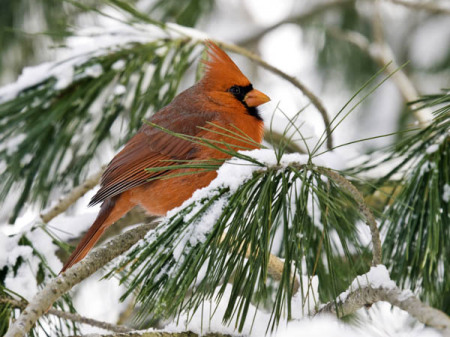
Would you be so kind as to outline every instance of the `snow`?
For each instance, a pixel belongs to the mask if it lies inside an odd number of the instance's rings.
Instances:
[[[7,266],[7,271],[4,283],[6,287],[29,300],[36,294],[38,287],[36,277],[41,261],[33,252],[33,248],[27,245],[19,245],[20,238],[24,236],[32,243],[34,248],[45,258],[46,263],[51,269],[56,270],[60,269],[62,265],[58,258],[56,257],[55,252],[58,248],[52,241],[51,237],[40,227],[36,227],[33,223],[22,229],[19,234],[8,237],[0,231],[0,270]],[[20,257],[22,262],[15,273],[13,269],[16,265]],[[46,272],[45,274],[46,278],[52,277]]]
[[[102,75],[103,71],[101,64],[95,64],[93,65],[88,67],[84,69],[84,74],[89,77],[97,78]]]
[[[29,67],[25,67],[16,82],[7,85],[0,88],[0,103],[13,99],[22,91],[27,88],[37,85],[49,78],[56,78],[54,90],[62,90],[71,84],[74,79],[74,69],[94,57],[97,57],[108,53],[115,49],[120,49],[133,42],[144,43],[152,41],[156,38],[166,36],[162,31],[150,25],[129,25],[116,23],[114,27],[93,27],[82,29],[74,36],[68,38],[66,42],[67,48],[62,48],[57,50],[57,57],[58,61],[43,63],[37,66]],[[100,64],[95,64],[86,68],[83,75],[96,78],[102,75],[103,70]],[[116,72],[126,65],[124,60],[118,60],[113,65]]]
[[[442,197],[442,198],[447,204],[450,200],[450,186],[449,184],[445,184],[443,188],[444,190]]]
[[[68,66],[68,67],[63,70],[65,71],[61,71],[55,74],[57,80],[54,86],[55,91],[56,90],[62,90],[66,88],[72,83],[74,75],[74,68],[70,66]]]
[[[120,84],[115,86],[113,91],[114,95],[118,96],[122,95],[126,93],[126,87],[123,85]]]
[[[432,144],[434,145],[430,145],[426,150],[426,153],[429,154],[431,154],[435,152],[439,149],[439,144]]]
[[[293,337],[302,336],[309,337],[320,336],[339,337],[343,336],[350,337],[436,337],[441,336],[436,331],[414,322],[407,313],[397,308],[392,309],[388,303],[375,303],[369,311],[361,308],[355,315],[356,324],[347,324],[331,315],[323,315],[312,317],[299,316],[295,313],[301,311],[301,304],[293,302],[294,319],[288,322],[282,322],[276,331],[267,333],[267,323],[270,319],[270,313],[250,305],[248,318],[241,333],[236,330],[233,322],[228,325],[224,325],[222,320],[231,292],[231,285],[227,285],[223,297],[219,303],[213,301],[207,301],[204,306],[192,315],[181,314],[178,321],[170,323],[162,330],[169,332],[179,332],[189,330],[199,334],[204,334],[217,332],[234,336],[240,336],[259,337],[263,336],[272,337]]]
[[[157,33],[148,26],[137,25],[133,28],[115,21],[106,28],[98,27],[78,31],[77,36],[67,39],[67,49],[58,51],[57,58],[65,57],[66,61],[59,63],[45,63],[35,67],[25,68],[16,83],[0,88],[0,103],[13,98],[24,88],[38,84],[46,78],[55,77],[55,90],[62,90],[74,81],[74,69],[91,57],[107,53],[109,48],[119,48],[132,41],[143,42],[152,40]],[[276,336],[436,336],[435,331],[418,326],[412,329],[410,315],[380,302],[358,316],[367,320],[361,327],[350,326],[332,317],[317,317],[313,319],[295,320],[281,327]],[[288,25],[262,41],[259,47],[265,59],[277,63],[289,73],[301,79],[309,86],[313,84],[313,91],[320,94],[331,115],[336,105],[330,97],[322,92],[321,84],[312,72],[317,62],[314,51],[305,47],[302,29]],[[115,283],[97,282],[97,274],[93,279],[87,280],[79,287],[76,304],[83,314],[114,322],[121,307],[117,309],[119,286]],[[251,20],[263,26],[292,13],[281,11],[288,6],[283,4],[271,11],[267,2],[253,0],[245,3],[247,10],[234,13],[224,20],[214,20],[210,23],[214,36],[228,34],[232,39],[237,31],[246,31],[251,28]],[[444,58],[449,45],[448,28],[443,24],[438,25],[438,20],[449,20],[437,17],[419,29],[413,38],[412,59],[414,64],[424,67],[430,67]],[[37,290],[34,278],[37,262],[29,247],[17,245],[17,237],[8,237],[0,233],[0,267],[13,264],[19,256],[30,260],[19,268],[17,280],[8,275],[6,282],[28,298]],[[368,109],[366,115],[379,118],[361,126],[360,119],[346,127],[336,130],[335,141],[342,134],[352,136],[357,132],[361,134],[377,125],[392,126],[393,123],[377,123],[389,117],[394,121],[398,114],[392,107],[398,100],[375,100],[384,103]],[[53,220],[48,227],[58,232],[61,239],[66,240],[72,234],[77,236],[91,224],[97,213],[88,213],[83,209],[84,215],[61,216]],[[270,91],[260,87],[261,83],[254,86],[271,92],[279,100],[291,116],[306,100],[297,90],[279,79],[273,80],[271,76],[264,76],[264,82],[269,78]],[[214,186],[228,186],[235,190],[240,183],[251,177],[254,171],[263,168],[236,160],[226,163]],[[222,327],[222,314],[228,301],[225,297],[216,314],[210,322],[207,316],[196,315],[189,323],[194,331],[205,332],[205,327],[213,331],[227,331],[236,334],[234,329],[227,330]],[[55,271],[62,265],[54,256],[55,247],[44,232],[39,228],[30,233],[28,225],[20,231],[28,234],[44,253]],[[191,233],[190,237],[184,239],[184,244],[189,240],[202,240],[209,229],[207,223],[214,223],[223,206],[223,199],[219,199],[202,221],[202,226]],[[376,270],[362,276],[354,287],[362,285],[388,285],[392,282],[382,267],[378,266]],[[339,169],[346,166],[345,159],[335,152],[314,159],[315,164]],[[248,324],[244,330],[254,336],[265,336],[265,324],[269,319],[269,314],[258,310],[253,330]],[[210,34],[168,23],[169,28],[202,40]],[[289,162],[305,163],[307,158],[301,155],[284,156],[281,165],[286,166]],[[264,151],[254,155],[264,162],[276,165],[273,155]],[[320,116],[313,110],[311,131],[323,126]],[[111,66],[116,72],[124,69],[127,60],[118,60]],[[100,76],[103,70],[95,66],[84,73],[88,76]],[[13,152],[20,137],[1,144]],[[445,202],[450,201],[450,185],[445,184],[442,197]],[[230,17],[242,16],[239,21],[246,20],[244,25],[230,25]],[[233,4],[223,0],[218,2],[218,6],[226,7],[230,11],[234,10]],[[296,43],[282,45],[280,36],[287,37]],[[342,87],[337,86],[339,98],[349,96]],[[124,90],[123,86],[117,85],[113,90],[114,94],[121,95]],[[212,190],[207,188],[198,192],[197,197],[208,195]],[[151,66],[144,80],[150,81],[155,66]],[[180,331],[185,329],[185,324],[171,325]],[[403,292],[405,299],[412,294],[407,291]],[[132,96],[128,96],[126,105],[131,104]],[[433,168],[426,164],[424,171]],[[433,153],[432,145],[426,153]],[[391,13],[397,13],[398,6]],[[388,109],[385,102],[391,102]],[[251,312],[256,312],[256,308],[252,307]],[[308,137],[308,143],[314,139]],[[436,39],[428,38],[436,35]]]
[[[114,63],[112,64],[111,68],[114,70],[119,71],[124,69],[126,65],[126,64],[125,60],[121,59],[119,60],[118,60]]]
[[[179,25],[174,23],[169,22],[165,24],[167,25],[166,26],[173,31],[178,33],[181,35],[190,36],[193,40],[202,41],[209,38],[208,34],[205,33],[199,30]]]
[[[120,298],[125,290],[125,285],[120,285],[118,278],[102,279],[102,271],[98,272],[88,279],[84,280],[82,284],[77,285],[73,290],[74,296],[73,304],[79,314],[85,317],[96,317],[97,320],[108,322],[117,322],[121,313],[124,312],[129,304],[130,301],[120,302]],[[110,331],[103,330],[83,324],[82,335],[102,331],[103,333],[107,333]]]
[[[376,289],[380,288],[387,289],[392,289],[396,288],[395,282],[390,279],[389,273],[387,269],[384,265],[379,265],[370,268],[369,272],[363,275],[358,276],[352,283],[350,287],[344,292],[340,294],[338,298],[341,302],[345,302],[345,301],[350,293],[360,288],[364,288],[369,287]]]

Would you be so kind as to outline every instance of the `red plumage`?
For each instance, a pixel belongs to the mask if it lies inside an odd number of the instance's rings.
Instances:
[[[106,228],[112,224],[134,207],[139,205],[153,215],[164,215],[169,210],[182,204],[197,189],[207,186],[216,176],[216,172],[204,172],[164,179],[147,181],[151,178],[168,174],[175,175],[184,170],[173,170],[156,173],[149,173],[146,168],[158,167],[179,164],[179,160],[194,161],[198,160],[226,159],[230,156],[221,151],[182,139],[149,125],[144,125],[139,131],[110,162],[101,179],[101,187],[89,204],[103,203],[98,217],[63,267],[62,272],[82,259],[92,248]],[[252,88],[251,84],[225,52],[211,41],[207,41],[209,60],[204,62],[206,67],[205,75],[197,84],[181,93],[168,105],[148,119],[152,123],[174,132],[216,141],[223,141],[234,146],[237,151],[242,147],[253,148],[258,146],[238,140],[233,136],[229,138],[223,128],[234,131],[238,128],[257,143],[262,142],[263,132],[263,123],[256,111],[256,106],[266,102],[270,99],[260,92]]]

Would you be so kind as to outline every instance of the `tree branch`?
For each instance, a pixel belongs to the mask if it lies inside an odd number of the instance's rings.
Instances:
[[[93,319],[85,317],[75,313],[65,312],[54,308],[50,308],[44,315],[51,315],[56,316],[63,319],[68,320],[79,323],[101,328],[107,330],[118,333],[130,332],[134,330],[124,326],[116,325],[106,322],[100,321]],[[28,303],[25,301],[20,301],[10,298],[0,298],[0,303],[10,304],[15,308],[17,308],[21,310],[25,309]]]
[[[84,335],[84,337],[197,337],[201,336],[196,333],[190,331],[182,332],[175,332],[153,331],[145,331],[143,332],[139,331],[134,332],[102,335],[98,334],[92,334]],[[202,334],[201,337],[230,337],[232,336],[219,333],[210,333],[206,334]]]
[[[387,302],[407,312],[421,322],[425,324],[441,331],[444,336],[450,336],[450,317],[443,312],[427,305],[422,302],[410,292],[407,293],[396,287],[392,289],[369,287],[365,287],[359,288],[351,292],[343,302],[337,300],[329,303],[319,310],[318,314],[325,313],[329,313],[336,314],[339,318],[353,313],[362,307],[369,306],[374,303],[381,301]]]
[[[415,10],[422,10],[427,11],[433,14],[441,14],[450,15],[450,8],[442,7],[441,7],[433,2],[423,2],[425,1],[419,2],[412,1],[398,0],[385,0],[383,1],[388,2],[394,4],[399,5]]]
[[[365,202],[363,197],[356,187],[352,183],[342,176],[336,172],[326,168],[320,167],[319,166],[318,171],[334,181],[336,183],[342,188],[349,192],[357,202],[361,212],[362,212],[366,219],[366,223],[369,227],[371,232],[371,237],[373,253],[372,264],[375,266],[382,263],[382,249],[380,235],[378,227],[374,216]]]
[[[275,24],[264,29],[252,36],[243,39],[237,42],[238,45],[243,46],[247,46],[253,44],[258,41],[264,36],[268,33],[278,28],[285,24],[302,24],[307,21],[322,13],[334,8],[352,4],[356,2],[356,0],[335,0],[324,3],[319,4],[315,6],[307,11],[294,16],[289,17]]]
[[[80,185],[76,187],[66,196],[60,199],[58,203],[52,208],[48,211],[39,215],[44,223],[48,223],[54,218],[65,211],[86,193],[97,185],[101,177],[104,170],[104,166],[100,171],[89,177]]]
[[[77,284],[95,272],[116,257],[120,255],[129,249],[138,241],[144,237],[148,230],[152,228],[153,224],[145,224],[124,233],[119,236],[114,238],[105,245],[100,247],[92,252],[83,260],[57,277],[53,279],[39,292],[38,292],[18,318],[9,328],[5,337],[14,337],[25,336],[37,321],[58,298],[71,289]]]
[[[389,74],[394,73],[392,79],[406,102],[410,102],[419,99],[420,95],[412,82],[395,61],[394,55],[390,47],[385,43],[370,43],[366,37],[358,32],[352,31],[343,31],[338,28],[335,27],[328,29],[329,34],[337,38],[349,42],[368,54],[375,62],[386,69],[386,73]],[[422,126],[427,126],[432,119],[432,115],[429,109],[421,109],[414,112],[416,118]]]

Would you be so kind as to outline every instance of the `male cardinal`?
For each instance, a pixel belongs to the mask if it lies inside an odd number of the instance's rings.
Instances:
[[[139,131],[111,161],[102,176],[100,189],[92,199],[90,205],[102,202],[100,211],[95,221],[61,270],[64,271],[85,257],[106,229],[138,204],[152,215],[164,215],[173,208],[180,205],[191,196],[195,190],[206,186],[218,175],[215,171],[181,174],[187,170],[177,169],[161,172],[148,172],[146,168],[163,167],[180,164],[180,160],[191,162],[197,162],[207,160],[222,160],[231,157],[225,152],[175,136],[168,131],[202,138],[211,142],[219,141],[228,143],[236,149],[247,148],[256,148],[263,138],[263,122],[256,107],[270,100],[268,96],[255,89],[228,55],[211,41],[206,41],[209,61],[205,61],[205,74],[198,83],[176,96],[173,101],[150,118],[151,125],[144,125]],[[254,141],[253,145],[246,141],[242,141],[232,134],[241,131]],[[175,175],[167,179],[151,179],[164,175]]]

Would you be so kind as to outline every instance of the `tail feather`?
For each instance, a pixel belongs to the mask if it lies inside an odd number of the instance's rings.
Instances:
[[[115,207],[117,199],[121,196],[118,196],[105,200],[95,221],[84,236],[63,267],[60,273],[64,272],[66,270],[84,258],[93,247],[107,228],[125,214],[132,207]]]

